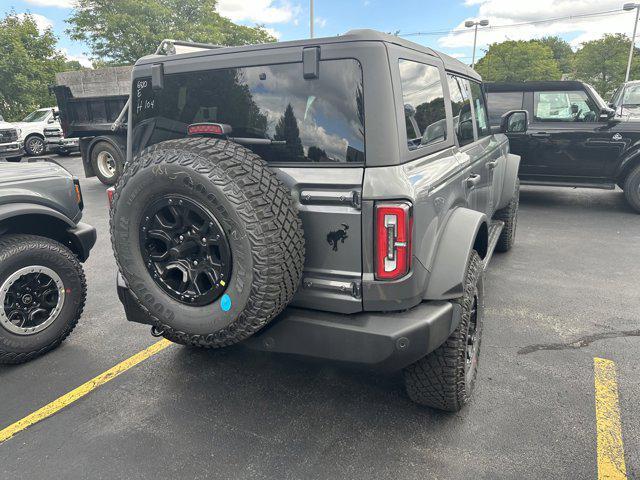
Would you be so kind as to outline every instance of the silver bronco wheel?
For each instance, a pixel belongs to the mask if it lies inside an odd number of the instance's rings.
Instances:
[[[51,269],[43,266],[36,265],[21,268],[7,278],[0,287],[0,325],[10,332],[19,335],[31,335],[42,331],[52,324],[58,316],[64,303],[65,295],[65,288],[59,275]]]

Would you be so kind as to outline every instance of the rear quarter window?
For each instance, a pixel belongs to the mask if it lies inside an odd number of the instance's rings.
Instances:
[[[489,117],[489,121],[491,125],[499,125],[503,114],[512,110],[521,110],[523,107],[523,92],[489,92],[487,95],[487,102]]]
[[[358,61],[350,59],[320,61],[319,78],[310,80],[303,79],[302,63],[297,63],[211,70],[166,75],[163,90],[154,92],[149,84],[138,90],[139,79],[133,84],[136,100],[133,105],[134,153],[149,145],[171,139],[184,137],[189,124],[202,122],[223,123],[232,126],[230,137],[268,139],[273,144],[245,145],[270,163],[293,163],[360,164],[365,161],[364,144],[364,98],[362,69]]]

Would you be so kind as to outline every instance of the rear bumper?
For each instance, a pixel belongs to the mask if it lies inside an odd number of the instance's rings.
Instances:
[[[67,230],[67,232],[78,254],[80,261],[84,262],[88,259],[90,251],[96,242],[97,235],[95,227],[81,222],[74,227]]]
[[[365,312],[346,315],[289,307],[265,328],[243,343],[246,347],[258,350],[300,355],[369,366],[381,370],[393,371],[401,369],[434,350],[446,340],[459,323],[460,311],[458,305],[445,301],[424,302],[409,310],[389,313],[377,312]],[[124,279],[118,274],[118,295],[124,306],[128,321],[152,325],[151,319],[135,304]]]

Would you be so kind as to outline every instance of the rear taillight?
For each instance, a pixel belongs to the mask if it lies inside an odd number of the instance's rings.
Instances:
[[[113,202],[113,197],[115,192],[115,188],[114,187],[110,187],[106,190],[108,199],[109,207],[111,207]]]
[[[375,215],[375,272],[377,280],[391,280],[400,278],[409,272],[411,265],[411,257],[412,213],[411,204],[407,202],[385,202],[376,204]]]
[[[188,135],[192,136],[205,135],[203,136],[212,135],[214,136],[219,135],[226,135],[231,133],[232,129],[229,125],[225,124],[217,123],[198,123],[194,124],[188,125],[187,131]]]

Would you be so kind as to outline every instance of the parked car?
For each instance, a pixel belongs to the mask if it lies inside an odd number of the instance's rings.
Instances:
[[[34,161],[16,163],[0,162],[0,364],[13,364],[28,361],[58,346],[74,329],[82,313],[86,296],[86,283],[81,263],[87,259],[96,239],[96,230],[91,226],[80,222],[83,206],[82,194],[78,180],[63,168],[49,159],[34,159]]]
[[[526,184],[614,189],[616,185],[623,189],[628,203],[640,213],[640,150],[637,145],[640,138],[640,122],[622,121],[589,84],[575,81],[548,81],[550,82],[486,83],[491,125],[498,125],[504,113],[513,109],[524,109],[529,113],[530,123],[525,132],[508,132],[512,152],[522,157],[519,175],[521,183]]]
[[[104,185],[114,185],[123,170],[126,153],[126,128],[111,129],[128,100],[128,92],[130,88],[130,75],[131,67],[112,67],[95,70],[67,72],[57,75],[57,85],[51,89],[55,93],[60,114],[60,124],[66,138],[79,138],[79,149],[81,153],[86,178],[97,176]],[[125,94],[120,94],[123,82],[127,89]]]
[[[79,151],[79,138],[66,138],[61,128],[59,127],[48,127],[44,129],[46,149],[49,152],[55,153],[66,156],[73,152]]]
[[[13,124],[21,130],[20,139],[24,144],[25,152],[29,156],[46,154],[46,146],[44,132],[44,128],[51,126],[59,126],[57,119],[57,112],[55,108],[48,107],[35,110],[28,115],[21,121]]]
[[[476,377],[484,315],[483,273],[494,250],[508,251],[514,242],[518,209],[518,156],[510,154],[507,138],[490,130],[480,76],[458,60],[391,35],[361,29],[339,37],[209,50],[205,52],[145,57],[135,64],[128,136],[129,160],[112,196],[111,219],[112,243],[119,268],[118,291],[129,320],[152,325],[152,333],[182,344],[218,348],[241,342],[253,348],[355,363],[403,372],[408,394],[417,403],[451,411],[459,410],[471,396]],[[508,113],[502,130],[526,125],[526,111]]]
[[[7,159],[13,161],[19,161],[24,153],[23,143],[20,139],[21,130],[20,129],[5,121],[1,115],[0,117],[0,159]]]
[[[640,120],[640,81],[636,80],[623,83],[614,93],[609,103],[609,107],[615,110],[615,115],[625,120]]]

